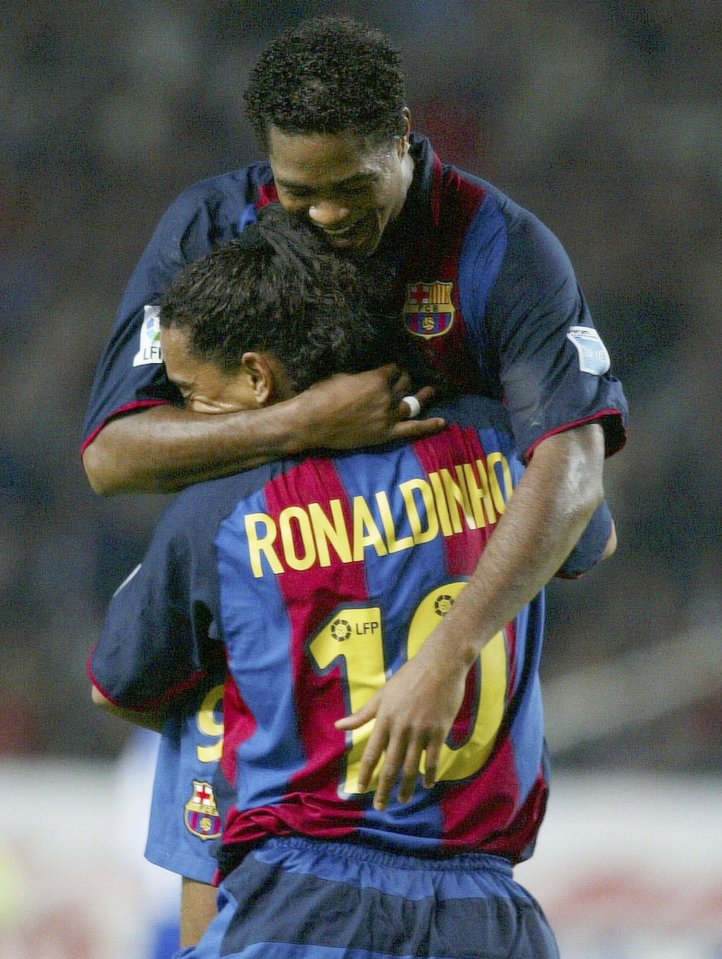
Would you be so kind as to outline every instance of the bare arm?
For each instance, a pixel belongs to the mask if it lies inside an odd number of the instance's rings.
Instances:
[[[375,716],[375,723],[361,763],[358,786],[365,792],[382,753],[386,753],[374,799],[376,809],[385,808],[400,775],[400,800],[410,799],[420,767],[422,752],[426,751],[425,786],[433,785],[440,750],[462,703],[467,673],[485,644],[498,632],[549,582],[571,551],[603,497],[604,437],[600,426],[592,423],[546,439],[539,447],[495,529],[466,588],[416,656],[407,662],[363,709],[335,724],[342,729],[357,728]]]
[[[182,949],[197,944],[204,934],[208,926],[217,913],[217,889],[211,885],[184,877],[182,883],[180,944]]]
[[[174,492],[196,482],[234,473],[313,448],[348,449],[373,445],[395,439],[413,439],[436,432],[444,426],[442,419],[407,420],[408,409],[401,399],[411,391],[409,378],[392,365],[352,376],[339,374],[288,400],[259,410],[210,416],[168,406],[154,407],[110,420],[84,452],[83,464],[93,490],[104,495],[122,492]],[[432,392],[425,388],[416,395],[423,404]]]

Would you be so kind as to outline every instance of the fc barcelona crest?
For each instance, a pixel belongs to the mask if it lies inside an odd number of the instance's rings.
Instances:
[[[430,283],[419,282],[408,286],[404,312],[404,317],[407,328],[411,334],[428,339],[446,334],[452,327],[456,310],[452,301],[452,283],[437,281]]]
[[[185,804],[184,821],[190,832],[204,840],[218,838],[221,833],[221,821],[216,804],[212,787],[209,783],[193,780],[193,794],[190,800]]]

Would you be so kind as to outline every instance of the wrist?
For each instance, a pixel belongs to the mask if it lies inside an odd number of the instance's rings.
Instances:
[[[468,671],[479,656],[481,643],[474,641],[478,638],[476,631],[465,627],[452,616],[450,623],[445,621],[452,615],[448,613],[443,622],[436,628],[422,648],[421,652],[433,662],[435,670],[452,674],[461,669]]]
[[[281,457],[301,453],[315,445],[310,434],[311,425],[306,415],[300,397],[304,394],[299,394],[274,406],[274,412],[276,412],[279,426],[278,445],[278,451]]]

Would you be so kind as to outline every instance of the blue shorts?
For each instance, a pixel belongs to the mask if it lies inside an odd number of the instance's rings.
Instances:
[[[157,761],[145,855],[150,862],[183,876],[202,882],[213,883],[217,865],[215,854],[220,843],[221,827],[221,798],[216,787],[215,772],[220,758],[223,734],[223,684],[227,670],[224,664],[197,688],[182,709],[172,713],[164,724]]]
[[[249,853],[219,887],[219,912],[200,943],[182,954],[185,959],[368,959],[424,957],[428,959],[559,959],[558,947],[543,912],[531,895],[513,879],[511,864],[500,858],[475,853],[437,860],[390,853],[351,843],[329,842],[297,837],[273,839]]]

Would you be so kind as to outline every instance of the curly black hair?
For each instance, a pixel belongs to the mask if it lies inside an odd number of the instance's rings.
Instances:
[[[386,142],[404,133],[405,89],[399,54],[385,35],[375,29],[345,17],[325,17],[306,21],[280,35],[266,47],[252,71],[244,96],[248,117],[262,150],[268,150],[268,129],[272,125],[289,134],[332,133],[351,132],[368,138],[373,144]]]
[[[348,258],[342,258],[325,246],[310,227],[288,215],[275,203],[261,210],[258,223],[248,226],[239,237],[181,270],[160,302],[160,327],[179,327],[188,333],[190,353],[228,373],[236,371],[246,351],[268,352],[281,361],[297,393],[333,374],[359,372],[402,359],[409,344],[399,316],[386,314],[375,308],[376,299],[360,266]]]

